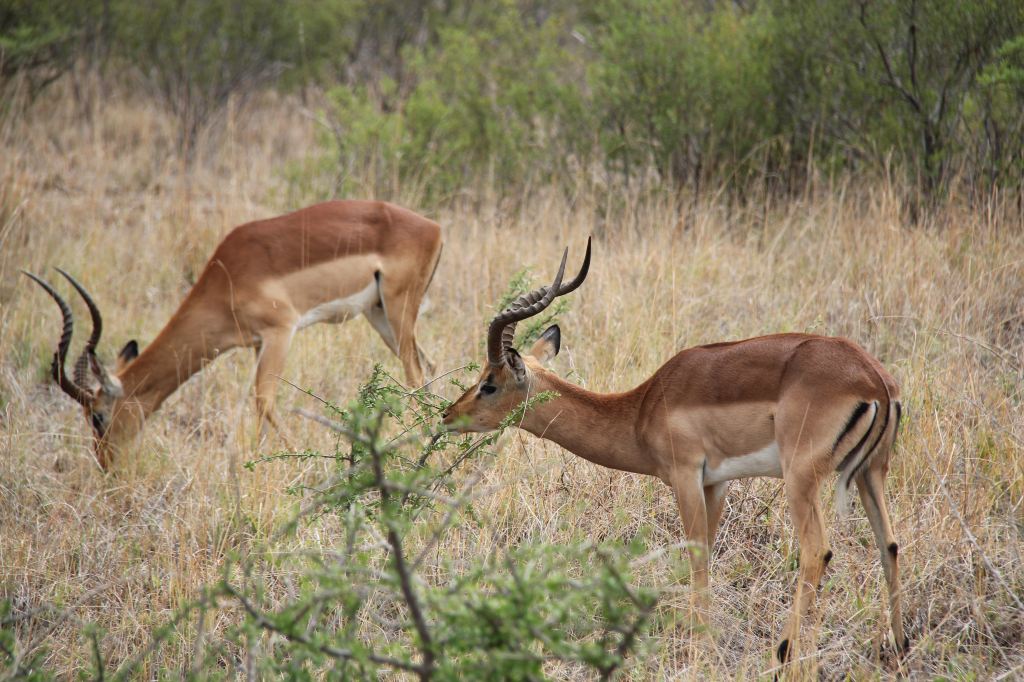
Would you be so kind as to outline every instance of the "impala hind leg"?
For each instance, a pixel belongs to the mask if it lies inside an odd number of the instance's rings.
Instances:
[[[255,392],[257,412],[257,440],[266,435],[268,425],[272,426],[284,437],[280,424],[274,411],[277,387],[280,375],[284,372],[285,363],[294,332],[292,328],[273,328],[260,333],[260,341],[256,348],[257,358],[255,385]]]
[[[867,471],[860,473],[856,479],[859,494],[878,546],[889,595],[890,622],[896,645],[901,652],[905,653],[909,647],[909,641],[904,633],[902,615],[898,558],[898,546],[895,540],[884,496],[884,483],[886,464],[885,457],[878,457],[878,461],[872,461]]]
[[[707,540],[709,556],[713,549],[715,541],[720,524],[721,517],[724,507],[725,499],[729,484],[729,480],[715,485],[703,487],[708,529]]]
[[[832,556],[823,524],[819,496],[820,481],[811,467],[800,470],[786,472],[784,485],[791,516],[798,540],[799,558],[799,574],[790,614],[775,653],[776,663],[783,664],[791,659],[797,642],[801,621],[813,606],[821,579]]]
[[[378,275],[380,302],[365,312],[367,319],[387,345],[402,363],[406,378],[413,389],[423,385],[424,375],[421,363],[421,357],[425,357],[417,344],[415,336],[415,327],[421,297],[409,290],[390,286],[388,278]]]

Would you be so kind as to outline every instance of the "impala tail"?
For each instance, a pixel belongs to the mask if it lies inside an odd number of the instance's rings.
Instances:
[[[835,493],[835,508],[839,519],[845,518],[852,505],[849,494],[851,485],[858,475],[865,470],[879,455],[888,458],[901,418],[901,403],[897,400],[892,400],[888,398],[883,405],[878,401],[860,402],[854,410],[845,427],[837,439],[834,449],[836,454],[846,451],[837,467],[838,475]]]

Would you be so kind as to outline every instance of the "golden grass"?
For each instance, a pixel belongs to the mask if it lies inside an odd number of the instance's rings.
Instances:
[[[903,667],[913,677],[1009,678],[1024,675],[1024,615],[1014,605],[1024,592],[1024,317],[1024,231],[1018,215],[994,202],[990,210],[968,210],[953,202],[926,225],[906,226],[894,191],[882,182],[810,188],[806,198],[734,209],[712,200],[685,206],[586,188],[572,203],[554,192],[514,204],[488,200],[430,215],[443,224],[446,246],[419,332],[422,343],[444,371],[480,359],[486,320],[512,273],[527,264],[546,279],[565,243],[578,258],[588,233],[596,233],[593,271],[562,320],[564,349],[556,366],[593,390],[625,389],[639,383],[677,350],[690,345],[793,329],[850,336],[878,356],[902,384],[908,417],[895,453],[888,488],[901,554],[912,650]],[[104,478],[92,462],[86,425],[77,408],[46,380],[46,367],[60,328],[56,306],[17,271],[63,266],[86,283],[106,311],[105,358],[130,338],[152,340],[219,239],[236,224],[325,198],[318,189],[288,181],[286,170],[317,152],[315,126],[294,102],[267,98],[248,117],[229,116],[223,135],[200,166],[187,171],[173,152],[170,121],[134,96],[115,94],[98,101],[90,124],[76,114],[71,98],[57,89],[0,130],[0,594],[23,613],[54,603],[63,609],[24,620],[18,635],[23,646],[44,646],[48,665],[63,678],[89,666],[91,644],[81,633],[85,621],[102,626],[101,651],[115,664],[144,650],[153,627],[216,575],[226,553],[265,537],[292,506],[284,487],[322,472],[322,465],[277,462],[248,472],[240,464],[254,456],[245,439],[251,414],[252,354],[238,350],[186,384],[149,423],[136,454]],[[629,679],[758,677],[765,672],[791,596],[796,548],[777,480],[734,483],[712,565],[714,645],[693,640],[668,617],[687,605],[688,586],[678,582],[673,551],[637,569],[643,583],[666,590],[649,645],[625,674]],[[499,458],[479,465],[491,493],[477,505],[486,523],[458,531],[443,549],[447,558],[473,557],[521,543],[631,538],[645,530],[653,547],[681,542],[680,526],[669,490],[656,480],[603,470],[523,432],[504,439]],[[818,649],[804,651],[807,675],[873,677],[898,670],[888,645],[883,580],[868,526],[858,507],[849,521],[829,527],[835,555],[815,617]],[[298,335],[286,373],[293,382],[344,403],[379,360],[399,376],[399,365],[365,322],[315,327]],[[186,636],[148,657],[139,675],[187,669],[192,639]],[[333,439],[315,426],[289,416],[289,428],[300,442],[329,450]],[[308,406],[306,398],[282,386],[280,407]],[[332,538],[308,534],[307,546],[331,545]],[[579,672],[552,666],[552,677],[578,678]],[[417,210],[417,196],[390,197]]]

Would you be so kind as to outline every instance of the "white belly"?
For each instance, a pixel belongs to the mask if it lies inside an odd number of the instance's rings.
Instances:
[[[772,442],[763,449],[744,455],[727,458],[720,462],[716,468],[706,468],[703,485],[712,485],[726,481],[742,478],[757,477],[769,477],[782,478],[782,471],[779,456],[779,450],[777,442]]]
[[[339,323],[360,315],[379,302],[378,288],[376,281],[372,281],[366,288],[350,296],[336,299],[322,303],[306,311],[299,319],[296,325],[296,329],[301,329],[320,322]]]

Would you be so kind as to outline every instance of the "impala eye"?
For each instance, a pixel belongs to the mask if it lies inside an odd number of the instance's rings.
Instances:
[[[495,393],[497,389],[496,385],[490,384],[482,384],[479,389],[481,394],[489,395]]]

